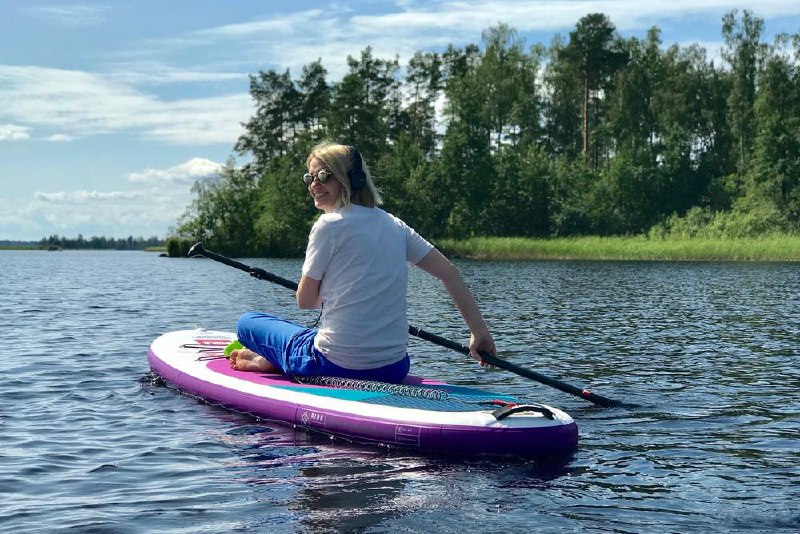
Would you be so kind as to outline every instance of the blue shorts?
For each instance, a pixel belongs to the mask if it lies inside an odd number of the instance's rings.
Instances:
[[[288,376],[331,376],[355,379],[399,383],[407,376],[410,368],[410,360],[408,354],[398,362],[380,368],[360,370],[347,369],[330,362],[314,345],[314,340],[317,330],[303,327],[268,314],[257,312],[249,312],[242,315],[237,322],[237,339],[247,348],[264,357],[280,369]]]

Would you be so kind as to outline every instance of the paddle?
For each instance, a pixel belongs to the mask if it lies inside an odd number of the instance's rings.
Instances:
[[[631,406],[619,401],[613,400],[541,374],[518,366],[505,360],[486,353],[481,353],[481,358],[489,364],[544,384],[559,390],[576,396],[598,405],[609,407]],[[292,290],[297,290],[298,284],[259,268],[250,266],[205,249],[202,242],[197,242],[187,253],[187,257],[203,256],[246,272],[259,279],[266,280]],[[463,345],[413,326],[409,326],[409,334],[419,338],[466,355],[470,354],[469,348]]]

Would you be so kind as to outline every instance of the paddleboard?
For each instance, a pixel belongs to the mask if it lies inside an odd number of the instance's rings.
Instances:
[[[230,409],[361,443],[371,443],[449,454],[493,454],[523,456],[554,456],[567,454],[577,448],[578,426],[568,414],[551,406],[524,402],[512,396],[410,376],[401,385],[326,377],[292,379],[282,375],[232,370],[222,350],[236,338],[234,333],[199,329],[168,332],[153,340],[147,358],[152,371],[178,390]]]

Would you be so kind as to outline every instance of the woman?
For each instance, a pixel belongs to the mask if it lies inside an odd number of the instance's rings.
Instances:
[[[408,329],[406,302],[408,263],[414,264],[439,279],[453,299],[471,331],[470,354],[480,362],[480,350],[496,355],[494,342],[472,295],[455,268],[440,252],[402,221],[377,207],[382,202],[361,155],[354,147],[324,142],[314,148],[307,159],[308,172],[303,178],[316,207],[324,212],[312,228],[296,296],[301,309],[322,308],[318,329],[305,328],[270,315],[255,312],[244,314],[237,323],[237,337],[245,348],[231,353],[230,364],[234,369],[246,371],[278,372],[294,376],[332,376],[399,383],[408,375],[410,363],[407,353]]]

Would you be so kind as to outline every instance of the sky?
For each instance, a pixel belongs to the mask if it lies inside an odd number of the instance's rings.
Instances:
[[[515,29],[528,45],[549,44],[556,34],[566,38],[579,19],[589,13],[606,13],[623,37],[643,37],[652,25],[661,28],[664,46],[701,44],[711,58],[720,58],[722,16],[733,9],[749,9],[765,21],[764,41],[771,42],[775,33],[800,33],[800,0],[745,2],[718,0],[672,0],[668,2],[643,2],[639,0],[397,0],[393,1],[141,0],[116,1],[0,0],[0,240],[38,240],[46,236],[165,237],[191,202],[193,182],[212,176],[233,154],[233,146],[254,109],[248,90],[249,75],[272,69],[299,77],[302,66],[321,58],[332,83],[347,71],[347,55],[358,56],[369,44],[378,58],[398,58],[403,66],[416,51],[441,51],[448,45],[481,44],[481,32],[503,21]]]

